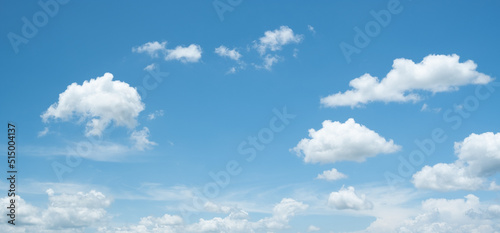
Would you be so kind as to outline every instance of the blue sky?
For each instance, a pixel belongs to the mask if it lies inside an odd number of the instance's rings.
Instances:
[[[1,122],[14,122],[17,128],[18,162],[18,223],[12,228],[3,213],[1,224],[13,232],[422,232],[492,232],[499,231],[500,203],[500,141],[498,80],[498,3],[490,1],[470,2],[440,1],[290,1],[211,1],[87,2],[42,0],[38,3],[3,1],[0,8],[2,65]],[[7,180],[3,179],[0,184],[7,191]],[[4,197],[1,201],[5,206],[10,199]]]

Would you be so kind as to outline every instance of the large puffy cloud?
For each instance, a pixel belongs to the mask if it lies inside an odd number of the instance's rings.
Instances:
[[[178,46],[174,49],[169,49],[167,50],[167,54],[165,58],[165,60],[178,60],[184,63],[193,62],[198,62],[201,57],[202,51],[200,46],[196,44],[192,44],[187,47]]]
[[[47,193],[49,197],[49,203],[47,209],[41,209],[33,206],[26,202],[20,197],[16,195],[17,210],[20,214],[17,219],[17,225],[8,231],[11,232],[57,232],[80,232],[89,227],[97,227],[110,219],[105,209],[111,204],[112,200],[100,192],[92,190],[86,193],[80,192],[73,194],[56,194],[52,189],[48,189]],[[10,229],[9,225],[6,224],[7,220],[7,209],[4,209],[0,217],[1,221],[0,226],[5,229]],[[5,197],[0,200],[1,206],[7,206],[11,198]]]
[[[266,31],[263,37],[259,38],[259,41],[255,43],[255,46],[261,55],[265,54],[267,50],[274,51],[281,50],[284,45],[292,43],[298,43],[302,41],[304,35],[299,35],[294,33],[292,29],[287,26],[281,26],[280,28],[272,31]]]
[[[365,194],[358,195],[355,191],[355,187],[350,186],[347,188],[343,187],[337,192],[332,192],[328,199],[328,205],[336,208],[337,209],[352,209],[354,210],[373,209],[373,203],[367,200]]]
[[[444,163],[440,163],[433,166],[426,166],[420,171],[413,175],[413,182],[417,188],[430,189],[442,191],[461,190],[472,190],[492,188],[496,187],[494,181],[489,184],[486,182],[488,177],[500,172],[500,133],[495,134],[491,132],[480,134],[472,134],[466,138],[461,142],[456,142],[454,148],[458,159],[453,163],[448,164]]]
[[[308,163],[332,163],[344,160],[362,162],[367,158],[375,156],[382,153],[392,153],[397,151],[401,148],[391,140],[388,141],[375,132],[362,125],[355,122],[351,117],[344,123],[336,121],[334,122],[327,120],[322,123],[323,127],[319,130],[309,129],[309,138],[302,139],[293,150],[299,155],[304,154],[304,161]]]
[[[365,74],[358,78],[351,80],[349,84],[353,89],[328,96],[321,99],[321,104],[328,107],[345,106],[358,107],[364,104],[375,101],[392,102],[401,102],[416,101],[422,99],[416,91],[428,91],[434,93],[457,90],[461,86],[472,84],[485,84],[493,80],[491,77],[485,74],[476,71],[477,66],[471,59],[464,62],[459,62],[459,56],[454,54],[452,55],[429,55],[424,58],[422,62],[416,64],[412,61],[404,58],[395,59],[393,63],[392,70],[381,80],[368,74]]]
[[[57,103],[52,104],[41,116],[44,122],[48,122],[49,119],[60,119],[64,121],[70,120],[71,118],[76,117],[81,121],[86,121],[86,132],[87,136],[100,136],[104,130],[108,127],[111,122],[118,126],[125,126],[133,129],[136,125],[136,119],[139,114],[145,107],[137,90],[126,83],[121,81],[114,81],[112,73],[105,73],[103,77],[98,77],[89,81],[84,81],[82,85],[75,83],[70,84],[65,91],[59,95],[59,99]]]

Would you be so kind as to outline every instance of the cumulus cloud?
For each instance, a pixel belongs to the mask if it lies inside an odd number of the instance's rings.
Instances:
[[[372,209],[373,205],[371,201],[366,200],[366,196],[363,194],[359,195],[355,193],[355,188],[351,186],[347,188],[343,187],[337,192],[332,192],[328,199],[328,205],[337,209],[348,209],[357,210]]]
[[[416,92],[421,91],[425,91],[434,93],[458,90],[459,87],[471,84],[486,84],[493,80],[490,76],[476,71],[477,66],[471,59],[464,62],[459,62],[459,56],[455,54],[451,55],[429,55],[424,58],[422,62],[416,63],[408,59],[400,58],[394,60],[392,68],[386,76],[381,80],[368,74],[363,75],[350,81],[349,84],[353,89],[328,96],[321,99],[321,105],[328,107],[347,106],[358,107],[368,103],[377,101],[388,102],[399,102],[418,101],[422,97]]]
[[[187,47],[178,46],[174,49],[168,49],[167,51],[167,55],[165,56],[165,60],[177,60],[183,62],[181,63],[186,63],[190,62],[193,63],[198,62],[201,57],[202,51],[201,46],[200,46],[196,44],[192,44]]]
[[[197,222],[190,224],[182,224],[182,218],[178,216],[166,215],[165,220],[161,221],[151,216],[144,218],[136,225],[132,225],[121,227],[115,227],[111,228],[105,227],[99,229],[99,232],[142,232],[146,233],[153,232],[168,232],[172,233],[195,232],[243,232],[241,233],[279,230],[289,228],[288,223],[295,214],[308,208],[308,205],[289,198],[284,198],[282,201],[274,206],[272,216],[261,219],[257,221],[250,221],[249,214],[246,212],[237,208],[231,208],[227,216],[223,218],[221,217],[216,217],[209,219],[201,219]],[[215,212],[220,211],[227,213],[225,209],[211,202],[206,202],[205,207]]]
[[[112,73],[105,73],[103,77],[98,77],[89,81],[84,81],[82,85],[75,83],[70,84],[65,91],[59,95],[59,100],[48,108],[41,116],[44,122],[48,122],[51,119],[58,119],[67,121],[75,117],[79,118],[79,121],[86,121],[86,136],[101,136],[104,130],[108,127],[111,122],[118,126],[125,126],[133,129],[136,125],[136,119],[139,114],[145,108],[136,89],[124,82],[120,81],[114,81]]]
[[[471,134],[461,142],[456,142],[454,146],[455,152],[458,158],[454,163],[447,164],[445,163],[439,163],[433,166],[426,166],[413,175],[412,181],[417,188],[438,190],[441,191],[464,190],[495,189],[495,185],[494,181],[487,185],[488,177],[492,176],[500,171],[500,133],[495,134],[491,132],[480,134]]]
[[[333,168],[330,170],[325,171],[321,174],[317,174],[319,175],[315,178],[318,179],[322,179],[330,181],[332,181],[347,178],[347,175],[344,174],[338,171],[334,168]]]
[[[41,209],[33,206],[26,202],[20,197],[16,195],[16,200],[18,208],[17,212],[22,213],[22,217],[17,220],[18,225],[15,228],[21,232],[79,232],[88,227],[95,227],[99,226],[110,218],[105,209],[111,204],[112,200],[100,192],[93,190],[87,193],[79,192],[75,194],[55,194],[54,190],[48,188],[47,192],[49,199],[49,203],[47,209]],[[6,229],[7,209],[3,209],[0,218]],[[7,206],[11,198],[5,197],[0,200],[3,206]]]
[[[259,42],[255,42],[255,47],[260,54],[263,55],[265,54],[267,50],[274,51],[281,50],[283,46],[292,43],[298,43],[302,41],[304,35],[294,34],[293,30],[286,26],[281,26],[280,28],[272,31],[266,31],[263,37],[259,38]]]
[[[242,55],[235,49],[231,49],[231,50],[226,47],[222,45],[215,49],[215,53],[223,57],[227,57],[233,60],[238,61],[241,57]]]
[[[135,148],[141,151],[146,150],[144,149],[149,149],[153,146],[158,144],[154,142],[153,142],[148,139],[150,134],[149,130],[147,127],[143,127],[143,129],[138,131],[133,131],[130,137],[130,139],[134,142],[135,146]]]
[[[500,216],[496,215],[497,205],[485,205],[480,203],[479,198],[474,195],[470,194],[463,199],[429,199],[422,202],[422,213],[412,218],[405,221],[403,225],[397,229],[397,232],[405,233],[416,232],[498,232],[500,225],[498,220]]]
[[[166,46],[167,42],[166,41],[162,42],[161,43],[157,41],[152,41],[154,42],[148,42],[140,46],[132,48],[132,51],[138,53],[146,53],[152,57],[154,58],[158,57],[159,53],[164,53],[166,50]]]
[[[333,163],[339,161],[355,161],[360,162],[365,161],[366,158],[375,156],[382,153],[386,154],[395,152],[399,150],[400,146],[395,144],[392,140],[387,140],[368,128],[355,122],[351,117],[344,123],[336,121],[334,122],[327,120],[322,123],[322,128],[318,130],[309,129],[309,138],[302,139],[293,149],[299,156],[304,155],[304,161],[307,163]]]

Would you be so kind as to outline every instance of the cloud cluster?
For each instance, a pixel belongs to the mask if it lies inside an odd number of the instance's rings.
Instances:
[[[482,134],[471,134],[461,142],[456,142],[454,146],[455,152],[458,158],[454,163],[439,163],[433,166],[426,166],[420,171],[413,175],[413,182],[417,188],[437,190],[441,191],[464,190],[476,190],[480,189],[497,188],[494,182],[487,184],[488,177],[500,172],[500,133],[487,132]]]
[[[167,41],[162,42],[154,41],[152,42],[148,42],[140,46],[134,47],[132,48],[132,52],[141,53],[146,53],[153,58],[157,58],[160,54],[164,56],[164,59],[168,61],[171,60],[177,60],[183,63],[189,63],[189,62],[193,63],[198,62],[201,58],[202,51],[201,46],[195,44],[191,44],[187,47],[181,46],[177,46],[173,49],[167,49],[166,47]],[[146,69],[152,69],[152,67],[146,67]]]
[[[287,26],[281,26],[278,29],[265,31],[263,36],[253,42],[252,48],[259,53],[262,64],[253,64],[254,68],[261,69],[271,70],[274,64],[283,60],[283,57],[276,54],[277,51],[282,50],[284,46],[291,44],[296,44],[302,42],[304,36],[299,34],[294,33],[292,29]],[[246,66],[245,62],[241,60],[242,55],[235,49],[230,49],[223,45],[221,45],[215,49],[215,53],[222,57],[227,57],[237,62],[241,70]],[[227,73],[236,73],[237,67],[232,66]],[[297,57],[297,50],[294,50],[294,57]],[[250,50],[250,47],[246,47]]]
[[[70,84],[65,91],[59,95],[58,101],[50,106],[41,116],[44,122],[48,122],[51,119],[59,119],[65,121],[71,120],[73,117],[77,117],[80,121],[86,121],[86,136],[101,136],[103,132],[112,122],[118,126],[125,126],[131,129],[135,127],[137,123],[136,119],[139,114],[145,107],[137,90],[125,82],[113,80],[113,75],[110,73],[105,73],[102,77],[98,77],[89,81],[84,81],[82,85],[75,83]]]
[[[242,210],[235,208],[221,207],[213,203],[206,203],[205,207],[216,212],[228,213],[227,217],[216,217],[209,219],[201,219],[197,222],[190,224],[183,224],[181,216],[171,215],[165,215],[161,218],[157,218],[150,216],[141,219],[140,224],[120,227],[104,227],[99,229],[99,232],[107,233],[116,232],[128,233],[137,232],[149,233],[150,232],[170,232],[168,233],[195,232],[255,232],[279,230],[288,228],[288,223],[295,214],[308,208],[308,205],[302,203],[289,198],[284,198],[282,201],[274,206],[272,216],[255,221],[250,221],[249,214]]]
[[[61,194],[57,195],[52,189],[48,189],[47,192],[49,199],[49,203],[47,209],[40,209],[27,203],[20,197],[16,195],[16,201],[18,205],[18,212],[22,213],[22,217],[17,219],[19,226],[14,226],[11,232],[16,232],[16,230],[23,232],[77,232],[85,228],[92,227],[98,227],[110,219],[105,209],[111,204],[112,200],[100,192],[92,190],[87,193],[79,192],[75,194]],[[5,229],[11,228],[6,225],[8,216],[6,215],[7,209],[4,209],[0,217]],[[1,206],[7,206],[11,198],[5,197],[0,200]]]
[[[338,161],[352,161],[363,162],[366,158],[375,156],[378,154],[384,154],[396,152],[400,149],[400,146],[395,144],[392,139],[388,141],[375,132],[362,125],[355,122],[351,117],[344,123],[336,121],[334,122],[327,120],[322,123],[322,128],[318,130],[309,129],[309,138],[302,139],[293,149],[299,156],[304,155],[304,161],[307,163],[334,163]]]
[[[337,192],[332,192],[328,199],[328,205],[337,209],[349,209],[356,210],[373,209],[373,203],[367,200],[365,194],[358,195],[355,191],[355,187],[350,186],[347,188],[343,187]]]
[[[489,232],[497,232],[500,228],[499,220],[500,216],[500,205],[485,205],[480,203],[479,198],[474,195],[470,194],[463,199],[429,199],[422,202],[422,213],[411,219],[404,222],[404,225],[398,228],[397,232],[405,233],[416,232],[480,232],[484,233]]]
[[[328,96],[321,99],[321,105],[328,107],[347,106],[358,107],[368,103],[377,101],[388,102],[400,102],[417,101],[422,98],[416,91],[426,91],[434,93],[458,90],[459,87],[471,84],[486,84],[493,80],[490,76],[476,71],[477,66],[471,59],[461,63],[457,54],[451,55],[428,55],[419,64],[404,58],[395,59],[393,63],[392,70],[381,80],[368,74],[363,75],[350,81],[349,84],[353,89]]]

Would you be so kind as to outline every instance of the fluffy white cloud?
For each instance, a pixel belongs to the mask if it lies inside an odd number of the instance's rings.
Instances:
[[[485,84],[493,80],[491,77],[485,74],[476,71],[477,66],[471,59],[461,63],[458,55],[452,55],[429,55],[424,58],[422,62],[416,64],[412,61],[404,58],[395,59],[393,63],[392,70],[381,80],[368,74],[365,74],[358,78],[351,80],[349,84],[353,89],[328,96],[321,99],[321,105],[328,107],[345,106],[358,107],[364,104],[375,101],[392,102],[400,102],[417,101],[422,98],[416,91],[428,91],[434,93],[457,90],[461,86],[472,84]]]
[[[471,174],[470,171],[463,166],[459,164],[451,164],[439,163],[431,167],[427,166],[423,167],[422,170],[413,175],[413,182],[415,187],[425,189],[430,189],[442,191],[461,190],[476,190],[481,188],[483,182],[484,182],[482,178],[478,177],[474,174]]]
[[[110,228],[104,227],[99,229],[100,232],[119,232],[124,233],[141,232],[145,233],[154,232],[185,233],[184,232],[239,232],[245,233],[250,232],[256,232],[278,230],[287,228],[290,218],[300,211],[307,209],[308,205],[302,203],[285,197],[282,201],[274,206],[272,216],[264,218],[254,222],[250,221],[248,213],[242,210],[235,208],[231,208],[228,215],[223,218],[219,217],[215,217],[211,219],[201,219],[197,222],[190,224],[182,224],[182,217],[167,215],[162,218],[166,220],[161,221],[157,218],[151,217],[142,218],[138,225],[133,225],[115,228]],[[214,203],[206,203],[205,208],[219,210],[223,210]]]
[[[276,55],[272,55],[268,54],[262,59],[264,59],[263,64],[262,66],[257,66],[260,67],[258,68],[263,67],[264,69],[271,70],[272,66],[279,61],[280,57]]]
[[[397,229],[397,232],[405,233],[416,232],[482,232],[499,232],[500,226],[498,219],[500,216],[496,215],[496,205],[486,206],[481,204],[478,197],[470,194],[463,199],[431,199],[425,200],[422,204],[422,213],[411,219],[406,220],[403,225]]]
[[[135,144],[135,148],[142,151],[146,149],[150,149],[152,145],[153,146],[158,144],[154,142],[153,142],[148,139],[150,134],[149,130],[147,127],[143,127],[143,129],[138,131],[133,131],[130,137],[130,138]]]
[[[209,201],[204,204],[204,209],[207,211],[217,213],[229,213],[232,209],[232,208],[228,206],[224,206],[218,205],[214,203]]]
[[[165,58],[165,60],[178,60],[184,63],[193,62],[198,62],[201,57],[202,51],[201,47],[196,44],[192,44],[187,47],[178,46],[174,49],[169,49],[167,50],[167,54]]]
[[[309,226],[307,231],[309,232],[313,232],[320,231],[320,228],[313,225],[311,225]]]
[[[136,125],[136,119],[140,112],[144,110],[144,103],[142,103],[141,98],[136,89],[124,82],[120,81],[113,81],[113,75],[110,73],[105,73],[103,77],[98,77],[89,81],[84,81],[82,85],[75,83],[70,84],[63,93],[59,94],[59,98],[58,102],[51,105],[41,116],[44,122],[48,122],[50,118],[67,121],[74,117],[79,118],[79,121],[86,121],[86,135],[100,136],[104,130],[108,127],[111,122],[118,126],[125,126],[133,129]]]
[[[459,160],[464,161],[469,165],[471,171],[479,175],[491,175],[495,173],[500,172],[500,133],[495,134],[491,132],[487,132],[482,134],[472,134],[465,138],[463,142],[459,142],[455,143],[454,148]]]
[[[227,57],[233,60],[237,61],[241,58],[241,54],[235,49],[233,49],[231,50],[226,47],[222,45],[215,49],[215,53],[223,57]]]
[[[272,31],[266,31],[263,37],[259,38],[259,41],[254,44],[256,48],[261,55],[265,54],[267,50],[274,51],[281,50],[284,45],[292,43],[298,43],[302,41],[303,35],[294,34],[293,30],[286,26],[281,26],[280,28]]]
[[[157,55],[161,52],[165,52],[167,43],[166,41],[162,42],[155,41],[153,42],[148,42],[140,46],[132,48],[132,51],[138,53],[145,53],[149,54],[149,55],[154,58],[159,56]]]
[[[393,140],[388,141],[375,132],[362,125],[355,122],[351,117],[344,124],[337,121],[333,122],[329,120],[324,121],[320,130],[309,129],[309,138],[302,139],[293,150],[299,155],[304,154],[304,161],[308,163],[333,163],[339,161],[352,161],[363,162],[366,158],[375,156],[382,153],[393,153],[400,149],[399,145],[394,144]]]
[[[354,187],[350,186],[347,188],[342,187],[338,192],[332,192],[328,199],[328,205],[334,207],[338,209],[351,209],[355,210],[372,209],[373,205],[371,201],[366,200],[366,196],[364,194],[356,195]]]
[[[89,227],[96,227],[108,220],[110,218],[104,208],[108,207],[111,203],[111,199],[107,198],[104,194],[93,190],[87,193],[79,192],[75,194],[62,194],[56,195],[52,189],[47,189],[47,193],[49,197],[49,203],[47,209],[40,209],[27,203],[17,195],[16,199],[18,213],[22,213],[22,217],[18,217],[17,224],[14,230],[21,232],[80,232]],[[0,217],[1,221],[0,226],[5,229],[7,217],[7,209],[4,209]],[[7,206],[11,198],[5,198],[0,199],[1,206]],[[17,231],[8,231],[12,233]]]
[[[330,169],[332,170],[327,170],[317,176],[316,179],[323,179],[331,181],[347,178],[347,175],[344,174],[338,171],[334,168]]]
[[[426,165],[422,170],[414,174],[412,181],[417,188],[430,189],[442,191],[461,190],[496,189],[494,181],[488,185],[486,182],[488,177],[500,172],[500,133],[495,134],[491,132],[480,134],[472,134],[466,138],[461,142],[456,142],[454,147],[458,160],[451,164],[439,163],[431,167]]]

